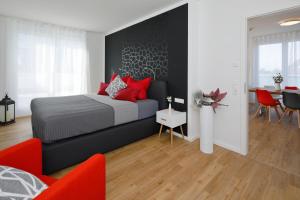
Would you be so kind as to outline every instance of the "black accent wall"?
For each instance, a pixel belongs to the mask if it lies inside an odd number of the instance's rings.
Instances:
[[[153,77],[153,71],[154,71],[158,80],[164,80],[168,82],[168,90],[170,96],[181,98],[185,99],[185,104],[172,103],[172,107],[181,111],[187,111],[187,89],[188,49],[188,4],[184,5],[149,19],[109,35],[105,36],[105,73],[106,81],[109,81],[111,74],[115,72],[123,76],[129,74],[136,79],[142,79],[149,76]]]

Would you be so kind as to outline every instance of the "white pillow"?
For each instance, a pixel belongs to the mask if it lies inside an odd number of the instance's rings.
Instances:
[[[4,166],[0,165],[0,199],[26,199],[30,200],[35,198],[36,197],[43,191],[48,188],[48,186],[35,176],[27,172],[12,167]]]
[[[114,98],[118,92],[119,91],[127,87],[127,84],[123,81],[119,75],[108,85],[108,86],[105,90],[111,98]]]

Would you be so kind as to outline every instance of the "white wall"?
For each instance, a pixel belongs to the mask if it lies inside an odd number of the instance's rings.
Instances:
[[[0,31],[0,77],[2,77],[1,74],[5,74],[6,73],[5,69],[4,65],[5,67],[5,51],[6,49],[4,43],[5,45],[5,38],[4,31]],[[6,91],[5,87],[4,87],[6,80],[3,79],[5,78],[0,78],[0,102],[2,98],[3,98]],[[0,30],[4,30],[5,28],[5,23],[1,21],[4,19],[0,18]]]
[[[199,76],[198,68],[199,64],[199,58],[198,60],[200,46],[199,43],[199,36],[200,32],[199,21],[199,15],[200,3],[197,1],[190,0],[188,6],[188,140],[192,141],[198,138],[200,133],[199,120],[200,120],[199,115],[199,108],[196,107],[193,102],[193,94],[199,90],[200,88],[197,83]]]
[[[209,91],[218,87],[223,91],[227,91],[228,95],[223,102],[230,106],[218,109],[215,119],[215,143],[232,150],[243,154],[247,154],[247,128],[248,124],[247,97],[247,90],[245,87],[247,76],[246,49],[247,41],[246,37],[247,33],[247,17],[251,17],[295,6],[300,5],[300,0],[228,0],[224,1],[214,0],[199,0],[199,6],[198,10],[199,16],[198,22],[199,26],[199,52],[198,50],[199,65],[188,68],[197,74],[197,86],[205,91]],[[191,123],[190,129],[197,129],[199,123]]]
[[[105,71],[105,37],[103,33],[89,32],[87,32],[87,48],[89,52],[89,56],[90,58],[89,62],[90,66],[90,91],[93,93],[98,91],[100,82],[104,81]]]

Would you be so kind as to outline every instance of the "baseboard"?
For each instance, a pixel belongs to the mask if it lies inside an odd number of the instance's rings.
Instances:
[[[238,148],[237,148],[234,146],[226,144],[220,141],[214,141],[214,144],[226,149],[237,153],[242,155],[246,155],[245,153],[241,152],[242,151]],[[196,140],[196,139],[200,139],[197,137],[192,138],[187,136],[186,136],[183,138],[187,141],[192,142]],[[173,131],[173,135],[177,137],[182,138],[182,137],[181,133],[179,133],[175,131]],[[166,130],[167,133],[169,133],[169,130]]]
[[[16,116],[16,119],[20,119],[27,118],[31,117],[31,115],[23,115],[21,116]]]
[[[192,142],[196,140],[197,139],[199,138],[192,138],[188,136],[184,136],[184,139],[189,142]],[[173,135],[177,137],[182,138],[182,134],[175,131],[173,131]],[[166,132],[169,133],[169,129],[167,129]]]
[[[237,153],[240,154],[244,155],[239,148],[237,148],[234,146],[226,144],[220,141],[216,141],[215,139],[214,144],[215,144],[221,147],[226,149]]]
[[[192,142],[193,142],[198,139],[200,138],[198,137],[193,137],[187,136],[189,137],[185,137],[187,141]]]

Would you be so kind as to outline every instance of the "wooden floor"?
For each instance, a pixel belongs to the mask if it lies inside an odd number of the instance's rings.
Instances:
[[[157,135],[127,146],[106,154],[107,164],[107,200],[140,200],[153,199],[160,200],[167,199],[174,200],[229,199],[267,199],[274,200],[278,199],[285,200],[300,199],[300,131],[297,127],[296,118],[291,123],[285,120],[280,124],[274,122],[276,118],[274,115],[272,123],[267,123],[267,118],[260,118],[252,119],[250,123],[250,152],[246,157],[216,146],[213,155],[206,155],[199,152],[199,140],[191,143],[175,137],[173,147],[169,142],[169,136],[165,133],[160,140]],[[0,127],[0,145],[1,149],[27,139],[31,137],[30,118],[18,119],[16,124],[6,127]],[[73,168],[66,169],[53,175],[56,177],[61,177]]]

